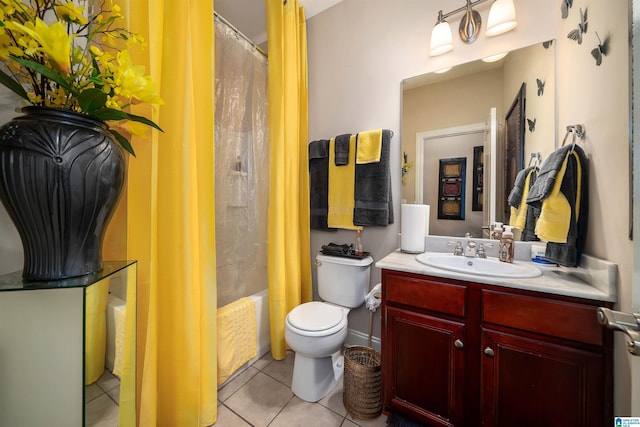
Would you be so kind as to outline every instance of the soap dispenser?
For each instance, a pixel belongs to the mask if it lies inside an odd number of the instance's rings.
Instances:
[[[493,227],[493,230],[491,234],[491,239],[494,240],[500,240],[502,236],[503,232],[502,223],[500,222],[496,222]]]
[[[499,260],[505,262],[512,263],[514,256],[514,242],[512,228],[511,226],[505,226],[505,228],[500,239],[499,252]]]

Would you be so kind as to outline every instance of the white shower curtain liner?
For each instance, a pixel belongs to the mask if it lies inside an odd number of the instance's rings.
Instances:
[[[215,18],[216,79],[215,84],[215,191],[218,306],[221,307],[241,297],[251,295],[267,288],[267,217],[269,173],[267,118],[267,58],[222,20]]]

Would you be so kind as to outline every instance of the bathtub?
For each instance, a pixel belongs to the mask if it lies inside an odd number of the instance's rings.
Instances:
[[[249,296],[254,302],[256,313],[256,323],[257,357],[248,362],[249,366],[266,354],[270,351],[270,339],[269,316],[268,289],[266,289],[253,295]]]

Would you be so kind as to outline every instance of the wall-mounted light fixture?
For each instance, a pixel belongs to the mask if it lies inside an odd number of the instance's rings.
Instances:
[[[446,19],[460,12],[465,12],[461,20],[458,33],[462,41],[466,43],[473,43],[477,38],[480,32],[482,22],[480,15],[473,7],[485,2],[489,0],[467,0],[466,5],[447,13],[439,11],[437,22],[432,31],[430,46],[430,55],[435,56],[443,54],[453,49],[453,38],[450,26]],[[512,0],[495,0],[491,6],[489,13],[486,35],[491,36],[502,34],[511,30],[517,26],[515,7]]]

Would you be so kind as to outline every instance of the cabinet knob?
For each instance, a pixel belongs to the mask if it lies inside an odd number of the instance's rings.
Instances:
[[[490,347],[486,347],[484,350],[485,355],[490,356],[488,357],[493,357],[495,353],[494,354],[494,350]]]
[[[462,349],[464,348],[464,344],[460,339],[456,339],[458,340],[455,340],[454,345],[457,349]]]

